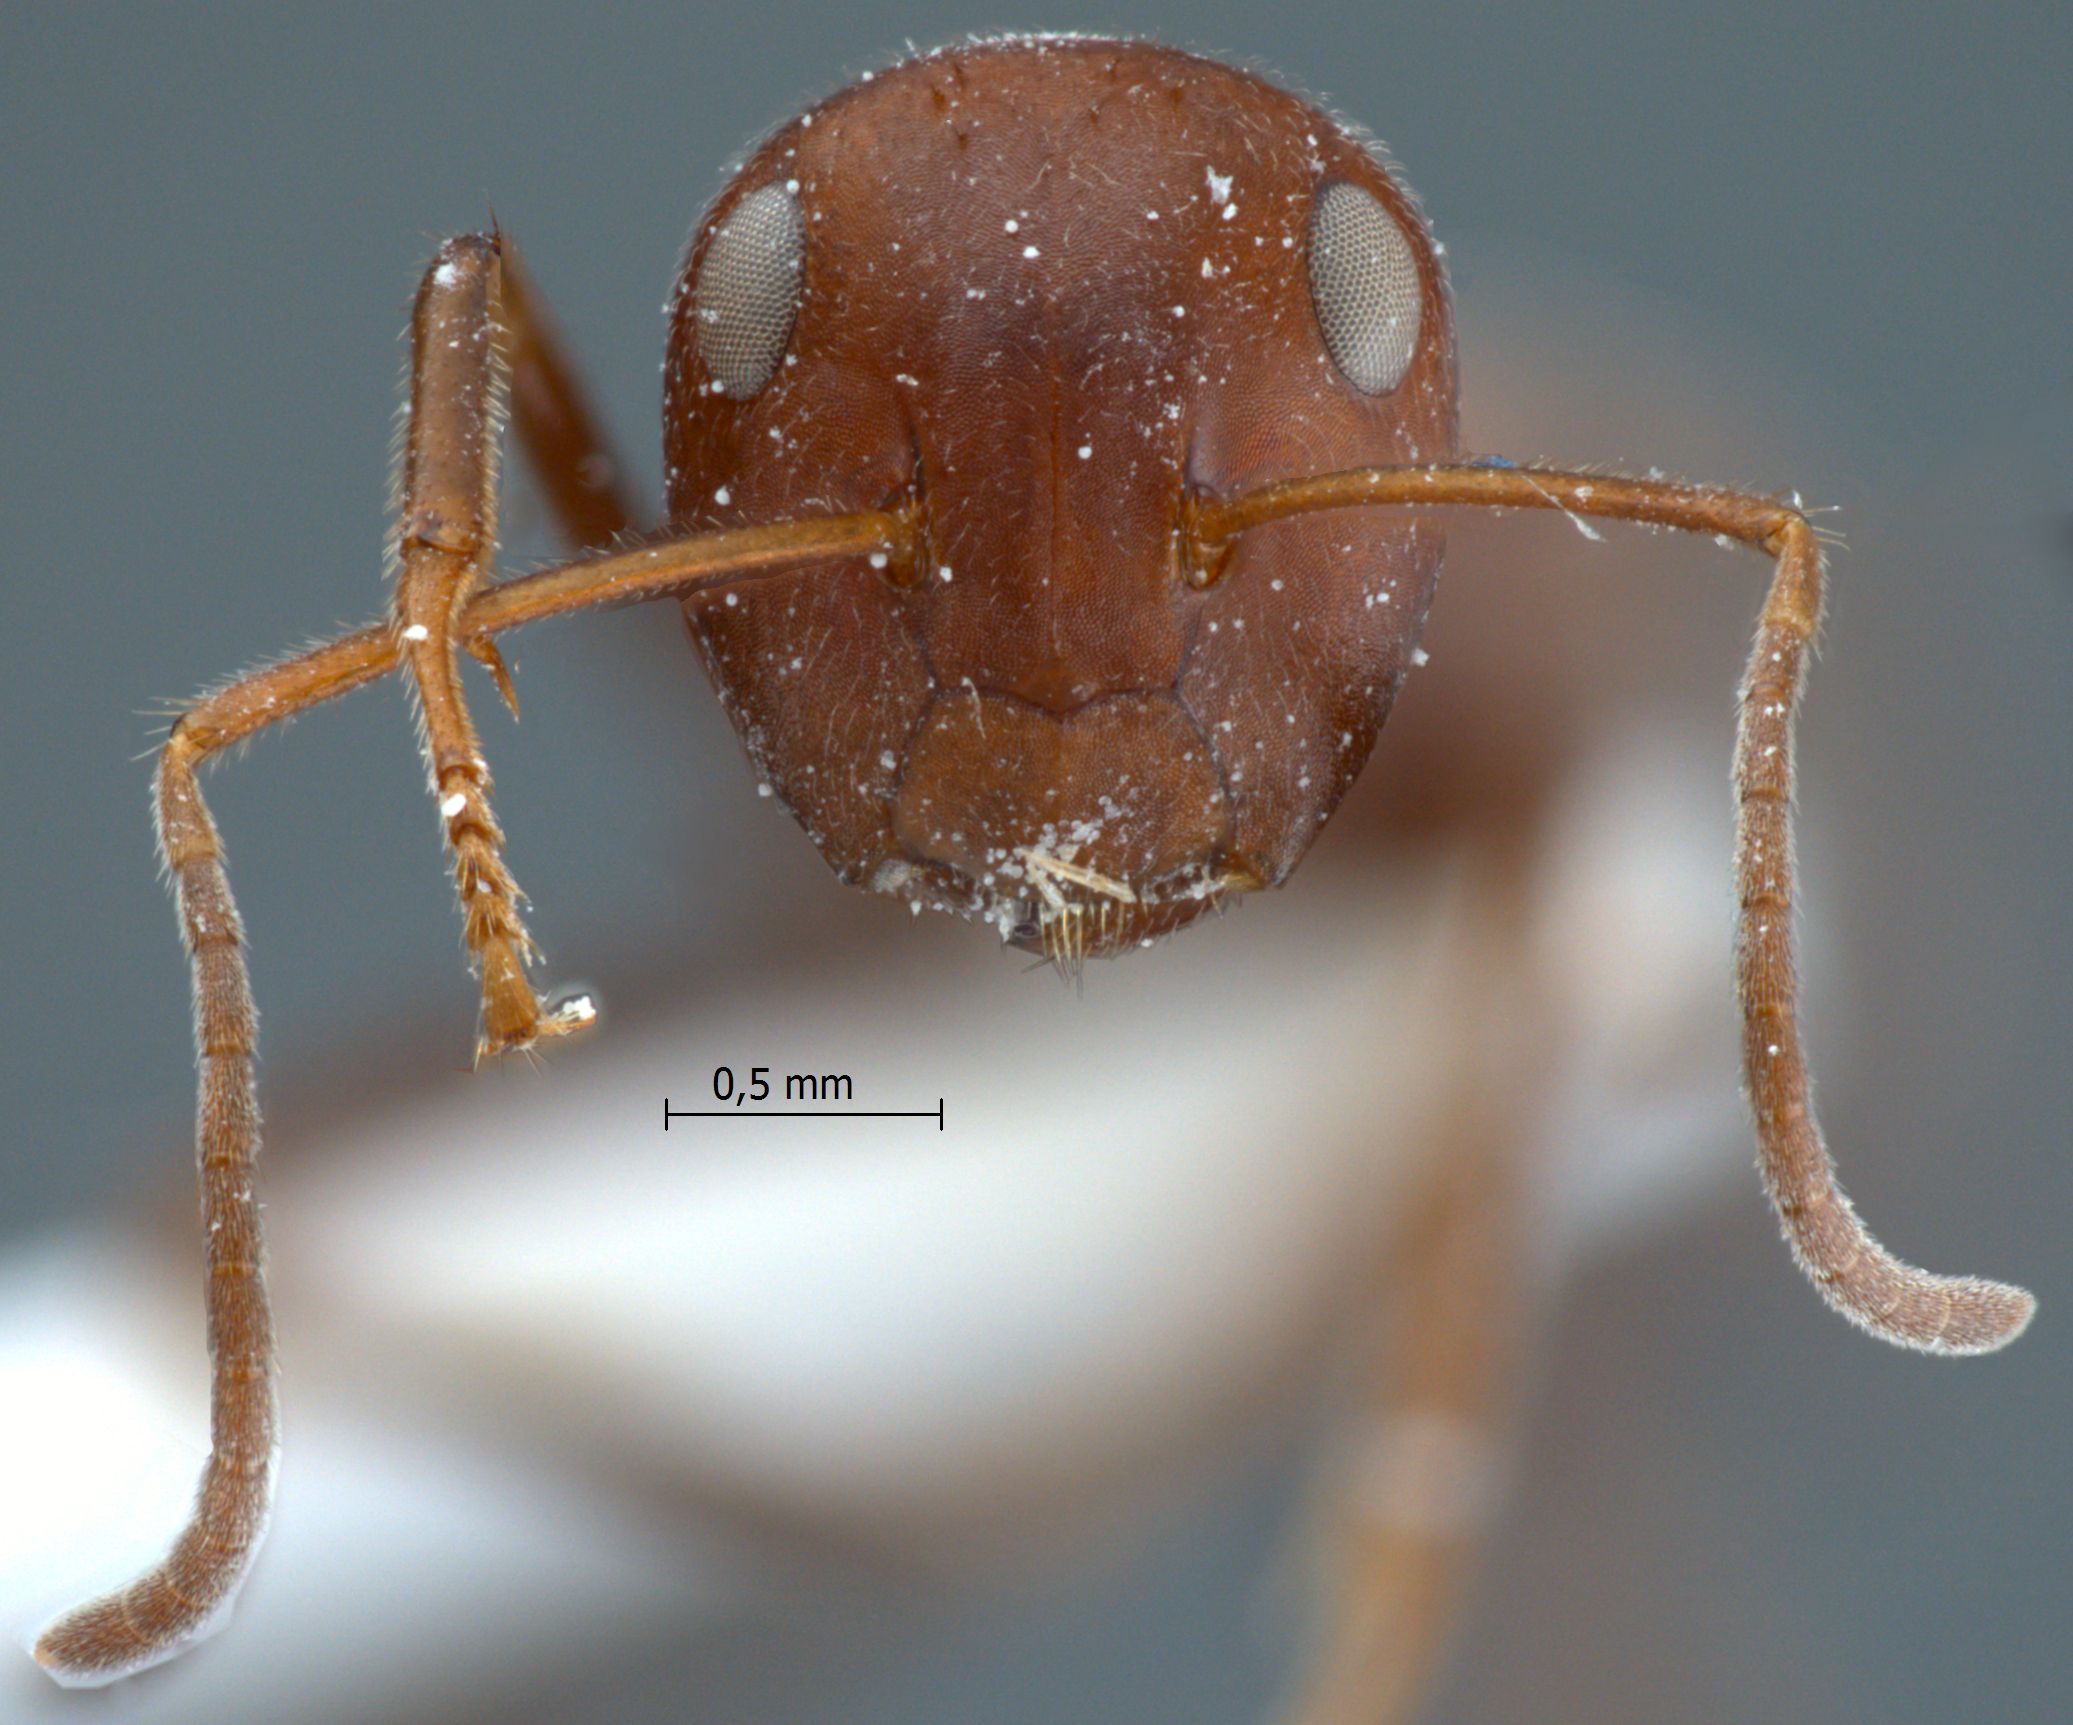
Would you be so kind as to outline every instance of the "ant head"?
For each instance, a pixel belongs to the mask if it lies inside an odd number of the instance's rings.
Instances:
[[[695,603],[691,628],[752,760],[844,878],[986,918],[1023,945],[1109,950],[1177,927],[1225,892],[1285,878],[1363,764],[1410,662],[1432,594],[1442,544],[1436,523],[1362,509],[1275,521],[1247,532],[1206,565],[1190,529],[1196,504],[1309,472],[1446,459],[1456,450],[1456,375],[1445,279],[1415,206],[1362,139],[1313,107],[1245,72],[1148,44],[1027,38],[946,50],[862,80],[781,129],[748,160],[699,227],[673,296],[664,425],[672,524],[685,530],[892,507],[913,522],[913,555],[765,579]]]

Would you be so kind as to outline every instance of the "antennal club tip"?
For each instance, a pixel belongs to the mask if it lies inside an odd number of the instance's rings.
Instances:
[[[1953,1300],[1951,1318],[1934,1350],[1957,1355],[1992,1353],[2001,1349],[2023,1334],[2036,1314],[2037,1300],[2029,1291],[2009,1284],[1973,1279],[1962,1285],[1965,1292]]]
[[[2026,1330],[2036,1313],[2036,1297],[2023,1288],[1979,1278],[1935,1276],[1900,1265],[1907,1274],[1892,1281],[1883,1292],[1898,1299],[1880,1299],[1876,1305],[1845,1296],[1844,1291],[1830,1283],[1823,1290],[1841,1313],[1874,1336],[1902,1347],[1938,1355],[1967,1356],[1993,1353],[2012,1343]]]

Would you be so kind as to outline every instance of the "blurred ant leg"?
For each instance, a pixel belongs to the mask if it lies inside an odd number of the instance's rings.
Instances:
[[[1354,506],[1536,508],[1665,526],[1751,545],[1776,561],[1741,688],[1733,778],[1737,807],[1737,994],[1742,1016],[1744,1084],[1754,1113],[1761,1177],[1795,1259],[1833,1309],[1882,1340],[1935,1353],[1972,1354],[1997,1350],[2021,1333],[2034,1313],[2034,1298],[2022,1289],[1978,1278],[1935,1275],[1898,1260],[1873,1238],[1842,1191],[1812,1107],[1810,1076],[1800,1039],[1794,930],[1792,818],[1794,722],[1803,676],[1823,609],[1824,561],[1813,530],[1799,509],[1745,493],[1606,475],[1472,464],[1355,470],[1272,483],[1228,500],[1193,499],[1187,511],[1193,582],[1206,586],[1217,580],[1236,534],[1286,515]]]
[[[1357,1358],[1350,1398],[1321,1476],[1310,1538],[1325,1581],[1325,1619],[1285,1725],[1402,1725],[1416,1716],[1444,1665],[1486,1529],[1500,1504],[1519,1390],[1519,1368],[1540,1285],[1529,1239],[1522,1163],[1530,1109],[1552,1057],[1557,1030],[1531,972],[1529,917],[1537,798],[1532,805],[1481,812],[1468,839],[1471,880],[1456,925],[1441,1045],[1450,1064],[1436,1107],[1426,1180],[1386,1244],[1372,1280],[1387,1319]]]
[[[381,678],[401,662],[398,630],[383,622],[242,677],[200,700],[175,723],[161,753],[156,777],[155,826],[190,959],[198,1072],[196,1144],[206,1253],[205,1310],[211,1369],[211,1451],[190,1517],[165,1559],[122,1588],[65,1613],[37,1638],[33,1656],[68,1687],[102,1685],[170,1658],[221,1622],[266,1532],[278,1451],[275,1344],[264,1275],[261,1219],[254,1186],[261,1135],[253,1072],[257,1025],[243,953],[243,929],[223,869],[221,841],[200,790],[198,769],[208,758],[280,721]],[[908,516],[873,512],[716,532],[542,572],[483,592],[460,615],[460,632],[470,645],[511,627],[599,606],[690,595],[767,571],[823,559],[890,553],[904,571],[912,563],[914,532]]]
[[[501,252],[501,326],[510,369],[511,424],[532,473],[571,551],[608,547],[635,525],[618,464],[591,410],[562,341],[509,236],[498,235]]]
[[[545,1015],[525,973],[537,954],[520,912],[522,895],[503,859],[504,836],[490,805],[491,778],[458,677],[459,616],[466,603],[488,580],[494,553],[499,441],[507,368],[500,348],[503,274],[498,240],[471,234],[444,243],[426,272],[414,305],[408,431],[403,460],[395,614],[405,662],[418,698],[431,787],[453,862],[467,952],[481,984],[481,1052],[496,1053],[578,1028],[593,1016],[587,1000]],[[509,703],[511,684],[496,650],[485,643],[479,651]],[[544,413],[538,424],[558,434],[569,422]],[[541,350],[536,327],[529,347]]]
[[[1381,1358],[1365,1361],[1362,1401],[1326,1490],[1330,1493],[1319,1534],[1328,1581],[1327,1617],[1288,1725],[1398,1725],[1415,1717],[1442,1667],[1484,1534],[1500,1500],[1519,1333],[1524,1325],[1518,1216],[1519,1173],[1469,1105],[1442,1151],[1448,1161],[1400,1241],[1392,1316]]]

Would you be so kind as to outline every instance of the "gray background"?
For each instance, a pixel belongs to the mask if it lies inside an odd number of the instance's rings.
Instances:
[[[8,969],[0,1241],[180,1190],[190,1072],[183,980],[144,825],[148,710],[248,661],[378,611],[387,453],[405,299],[433,239],[497,213],[522,239],[650,496],[661,301],[682,237],[737,149],[763,127],[902,47],[1005,23],[1136,31],[1263,62],[1376,128],[1411,172],[1455,266],[1474,437],[1478,309],[1543,275],[1663,307],[1795,394],[1776,439],[1721,475],[1845,503],[1853,547],[1807,731],[1807,847],[1859,1020],[1830,1033],[1825,1095],[1876,1155],[1882,1228],[1941,1264],[2006,1272],[2045,1297],[2038,1333],[1990,1366],[1933,1368],[1798,1320],[1805,1300],[1751,1202],[1710,1214],[1594,1273],[1553,1332],[1524,1493],[1501,1534],[1442,1719],[2054,1721],[2067,1717],[2073,1270],[2067,1038],[2073,383],[2064,283],[2073,278],[2073,39],[2061,7],[1358,7],[1063,5],[1024,19],[930,3],[813,8],[773,2],[738,8],[10,8],[0,26],[0,499],[5,521],[6,858],[0,900]],[[749,821],[739,756],[670,621],[630,612],[527,645],[528,724],[495,753],[505,809],[526,809],[523,876],[566,950],[606,978],[697,955],[701,922],[753,879],[774,903],[831,891],[804,841],[777,820]],[[271,1085],[324,1088],[461,1057],[472,1008],[400,696],[388,689],[312,719],[212,782],[256,950]],[[1234,1669],[1242,1568],[1263,1550],[1278,1483],[1262,1475],[1140,1574],[1018,1620],[946,1633],[928,1661],[867,1668],[841,1717],[1254,1718],[1269,1677]],[[1518,456],[1661,460],[1645,422],[1616,447],[1567,447],[1556,424]],[[522,504],[509,533],[517,560],[546,553]],[[650,1716],[632,1689],[606,1715]]]

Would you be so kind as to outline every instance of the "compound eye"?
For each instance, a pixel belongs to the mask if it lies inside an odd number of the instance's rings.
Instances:
[[[693,296],[698,351],[718,393],[738,399],[754,396],[769,382],[783,356],[796,315],[801,291],[805,221],[796,199],[783,185],[774,183],[742,197],[712,234],[705,250]]]
[[[1315,198],[1310,221],[1308,265],[1313,303],[1327,351],[1342,374],[1363,394],[1382,396],[1398,386],[1415,351],[1420,326],[1421,292],[1415,254],[1402,230],[1373,195],[1349,181],[1326,185]]]

